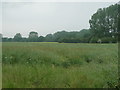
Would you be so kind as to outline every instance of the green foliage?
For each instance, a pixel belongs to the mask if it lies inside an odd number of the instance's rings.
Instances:
[[[118,83],[117,84],[118,66],[117,68],[118,62],[118,49],[117,44],[86,44],[64,43],[53,43],[49,42],[45,43],[45,42],[38,43],[36,42],[32,43],[27,42],[21,43],[14,42],[16,43],[10,43],[4,42],[6,43],[3,43],[2,59],[3,67],[2,65],[3,73],[3,84],[2,82],[3,88],[102,88],[115,87]]]
[[[116,42],[117,40],[118,26],[118,21],[117,23],[118,17],[118,5],[116,4],[114,5],[112,5],[106,8],[101,9],[103,8],[98,9],[98,11],[94,14],[93,15],[91,18],[90,22],[89,20],[90,26],[90,30],[92,33],[93,34],[92,37],[97,37],[101,39],[103,37],[107,38],[106,39],[105,42],[111,42],[111,39],[108,39],[113,37],[115,38],[113,42]]]
[[[42,36],[41,35],[38,39],[39,42],[43,42],[44,41],[44,37]]]
[[[37,42],[38,40],[38,33],[37,32],[33,32],[33,31],[29,33],[29,36],[28,41],[33,42]]]
[[[45,40],[46,42],[50,42],[55,41],[53,39],[53,35],[52,34],[48,34],[47,36],[46,34]]]
[[[69,32],[63,31],[57,32],[53,34],[49,34],[44,37],[42,36],[38,37],[38,33],[36,32],[30,32],[29,37],[30,38],[24,38],[20,37],[21,34],[19,32],[19,36],[18,34],[15,35],[14,39],[10,38],[12,39],[8,38],[4,38],[2,39],[4,43],[5,42],[9,42],[13,41],[14,42],[15,41],[20,42],[18,41],[25,42],[57,42],[64,43],[62,42],[67,43],[82,43],[80,42],[84,43],[88,43],[89,39],[89,38],[91,35],[90,31],[86,29],[84,29],[78,32],[77,31],[75,32]]]
[[[68,32],[64,31],[58,32],[54,34],[54,37],[56,37],[55,41],[62,43],[62,42],[67,43],[87,43],[89,38],[91,34],[89,30],[85,29],[82,30],[78,32],[76,31],[72,32]]]
[[[118,6],[118,27],[117,25],[118,29],[118,40],[120,43],[120,3]]]
[[[105,38],[101,38],[102,42],[107,43],[114,43],[118,41],[114,38],[108,37],[103,37]]]
[[[16,41],[21,41],[22,37],[20,33],[18,33],[14,36],[13,40]]]
[[[99,38],[97,37],[92,37],[90,41],[88,42],[96,43],[97,43],[97,42]]]

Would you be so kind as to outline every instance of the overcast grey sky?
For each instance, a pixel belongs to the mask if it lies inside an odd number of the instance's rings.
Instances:
[[[4,2],[0,8],[2,8],[2,23],[0,21],[0,25],[2,24],[2,32],[3,36],[13,37],[16,33],[21,33],[23,37],[24,36],[27,37],[30,31],[36,31],[41,35],[45,36],[46,34],[53,33],[55,32],[64,30],[69,31],[80,31],[81,29],[85,29],[89,28],[89,20],[93,14],[97,11],[98,8],[102,8],[107,7],[110,5],[115,4],[115,2],[39,2],[35,3],[19,2]]]

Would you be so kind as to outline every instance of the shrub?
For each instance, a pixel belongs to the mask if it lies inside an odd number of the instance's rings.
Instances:
[[[105,38],[101,38],[103,44],[104,43],[114,43],[118,41],[114,38],[110,37],[103,37]]]

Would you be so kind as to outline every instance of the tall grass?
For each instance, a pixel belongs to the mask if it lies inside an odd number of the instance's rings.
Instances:
[[[3,87],[6,88],[97,88],[112,87],[116,84],[118,75],[118,68],[117,70],[118,59],[117,44],[86,44],[58,43],[3,43],[3,51],[2,55],[3,69]]]

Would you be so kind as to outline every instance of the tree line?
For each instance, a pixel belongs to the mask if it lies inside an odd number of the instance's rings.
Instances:
[[[4,38],[6,37],[2,38],[3,43],[4,42],[62,42],[60,43],[65,42],[71,43],[70,42],[76,43],[79,42],[89,42],[87,40],[90,34],[90,30],[86,29],[82,29],[84,30],[71,32],[64,31],[60,31],[53,34],[48,34],[44,37],[45,36],[38,36],[38,33],[33,31],[29,33],[29,34],[28,38],[21,37],[23,36],[19,33],[18,33],[12,38],[6,38],[8,37]]]
[[[8,38],[3,37],[2,40],[4,42],[58,42],[63,43],[61,42],[68,43],[98,43],[96,42],[103,43],[115,43],[117,42],[118,34],[118,28],[119,24],[118,26],[119,14],[118,7],[119,5],[117,4],[113,4],[115,5],[112,5],[106,8],[102,8],[98,9],[96,13],[94,13],[89,21],[90,27],[89,29],[84,29],[79,31],[75,31],[69,32],[65,31],[65,30],[57,32],[53,34],[48,34],[44,37],[45,36],[38,36],[38,33],[33,31],[29,33],[29,37],[28,38],[22,37],[23,36],[19,33],[18,33],[13,37],[15,38]]]

